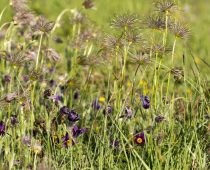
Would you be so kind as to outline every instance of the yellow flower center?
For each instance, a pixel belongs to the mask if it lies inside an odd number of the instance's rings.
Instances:
[[[72,142],[70,139],[66,141],[66,145],[69,146],[73,143]]]
[[[100,97],[99,100],[100,102],[104,102],[105,100],[105,98],[104,97]]]
[[[137,143],[141,144],[143,142],[142,138],[138,138],[137,141]]]

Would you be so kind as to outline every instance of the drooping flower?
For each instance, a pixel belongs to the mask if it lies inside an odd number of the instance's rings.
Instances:
[[[80,116],[73,110],[72,109],[68,115],[69,122],[70,121],[75,122],[79,120],[80,118]]]
[[[66,135],[62,138],[63,146],[63,147],[67,147],[71,146],[75,144],[73,140],[71,138],[68,132],[66,132]]]
[[[145,143],[145,135],[143,131],[142,133],[138,134],[136,134],[134,138],[134,142],[138,145],[139,145],[143,146]]]
[[[73,95],[74,100],[77,100],[79,97],[79,92],[77,90]]]
[[[86,128],[78,128],[77,124],[76,126],[75,124],[72,130],[72,134],[73,138],[76,138],[81,135],[87,132],[88,129]]]
[[[108,105],[110,106],[108,106],[103,110],[103,114],[106,115],[107,115],[113,112],[113,110],[112,106]]]
[[[64,107],[60,108],[60,113],[63,114],[69,114],[70,113],[70,109],[66,106],[62,106]]]
[[[15,115],[11,116],[10,121],[11,121],[11,125],[14,126],[18,123],[18,121],[17,116],[13,116]]]
[[[0,136],[4,136],[5,134],[5,125],[3,121],[0,121]]]
[[[117,140],[113,140],[111,141],[110,142],[110,147],[114,148],[112,149],[117,149],[119,146],[119,141]]]
[[[159,116],[155,117],[155,122],[158,123],[162,122],[165,118],[165,117],[161,115],[157,115]]]
[[[94,110],[98,110],[102,107],[101,106],[99,102],[98,98],[97,98],[93,101],[92,106]]]
[[[140,100],[141,98],[142,105],[144,109],[149,109],[150,107],[150,100],[148,96],[140,95]]]

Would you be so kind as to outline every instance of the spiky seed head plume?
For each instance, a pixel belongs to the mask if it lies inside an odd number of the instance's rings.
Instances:
[[[156,16],[152,15],[150,16],[148,16],[143,23],[144,27],[150,29],[160,30],[164,30],[166,26],[165,19],[160,16]]]
[[[166,0],[161,0],[157,2],[156,1],[155,6],[157,10],[158,11],[162,13],[167,13],[165,12],[172,13],[176,10],[177,5],[176,7],[176,4],[174,2]]]
[[[169,29],[171,32],[172,33],[178,38],[184,39],[188,38],[188,37],[190,33],[190,29],[188,27],[181,23],[172,23],[174,24],[170,24]]]
[[[115,16],[113,20],[111,22],[111,27],[121,29],[132,29],[136,28],[137,24],[139,20],[138,16],[135,14],[122,14],[124,15],[119,15]]]

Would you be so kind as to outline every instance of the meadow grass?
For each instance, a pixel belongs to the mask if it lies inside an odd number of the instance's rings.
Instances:
[[[7,1],[3,0],[0,7],[0,106],[0,169],[117,169],[136,170],[143,169],[166,170],[209,169],[209,144],[210,90],[208,73],[210,66],[208,55],[208,40],[206,26],[209,20],[205,13],[208,8],[206,1],[198,2],[197,9],[190,5],[195,1],[158,1],[134,0],[121,2],[117,0],[97,1],[93,4],[89,1],[82,5],[83,1],[44,1],[38,0],[34,1],[16,0]],[[200,23],[199,27],[205,26],[202,33],[194,22],[194,10],[203,9],[199,15],[204,17],[196,18],[196,23]]]

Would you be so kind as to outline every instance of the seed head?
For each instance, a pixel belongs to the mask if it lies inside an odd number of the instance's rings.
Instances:
[[[40,17],[39,17],[35,25],[32,26],[32,30],[36,32],[37,31],[39,31],[45,33],[49,33],[53,28],[55,24],[54,22],[47,22],[45,18],[42,16]]]
[[[152,16],[148,16],[143,23],[144,27],[149,29],[160,30],[164,30],[166,26],[165,19],[160,16],[154,16],[150,15]]]
[[[50,61],[55,62],[59,61],[61,57],[60,56],[56,51],[56,50],[52,48],[48,48],[47,50],[46,48],[46,55],[47,57]]]
[[[173,23],[175,24],[170,24],[169,29],[171,32],[172,33],[178,38],[184,39],[188,38],[190,32],[189,28],[180,23]]]
[[[157,10],[158,11],[162,13],[167,13],[165,12],[171,13],[175,11],[176,9],[176,4],[173,2],[166,0],[168,1],[164,0],[160,0],[162,1],[156,2],[155,6]]]
[[[122,14],[124,15],[119,15],[115,16],[113,20],[111,22],[111,26],[114,28],[123,29],[127,30],[128,29],[134,29],[137,25],[137,23],[139,20],[138,16],[135,14]]]

